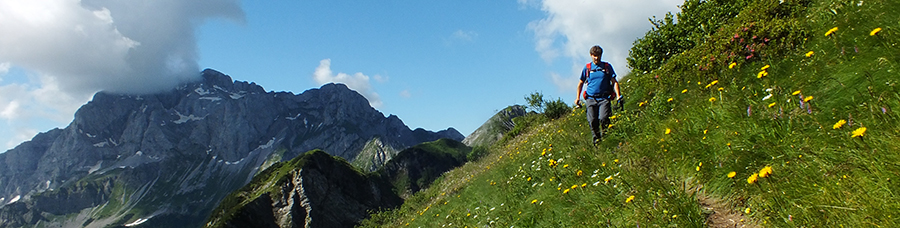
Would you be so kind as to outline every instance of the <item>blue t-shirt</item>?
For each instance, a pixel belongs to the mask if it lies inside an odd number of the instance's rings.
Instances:
[[[616,75],[611,65],[606,62],[601,62],[600,67],[592,62],[587,64],[583,70],[581,75],[580,80],[586,82],[587,86],[584,91],[588,97],[610,99],[614,93],[611,81],[616,80]]]

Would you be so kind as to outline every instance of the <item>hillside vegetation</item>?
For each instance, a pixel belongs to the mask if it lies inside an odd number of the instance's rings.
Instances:
[[[626,99],[625,111],[616,112],[602,144],[592,146],[583,108],[552,121],[534,115],[517,118],[516,127],[525,129],[494,145],[487,156],[444,174],[428,189],[411,196],[400,208],[374,215],[362,225],[368,227],[746,227],[900,227],[900,183],[900,124],[900,94],[897,87],[900,71],[900,2],[893,0],[839,1],[774,1],[685,1],[682,12],[654,22],[656,28],[636,42],[628,61],[636,69],[621,82]]]

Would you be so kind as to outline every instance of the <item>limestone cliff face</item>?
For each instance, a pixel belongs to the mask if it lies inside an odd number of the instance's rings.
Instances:
[[[309,150],[321,149],[347,160],[353,160],[368,142],[376,138],[398,150],[440,137],[462,140],[463,136],[451,128],[441,133],[410,129],[396,116],[385,116],[370,106],[364,97],[340,84],[329,84],[297,94],[282,92],[267,92],[260,86],[253,83],[234,81],[228,76],[208,68],[202,72],[202,80],[184,84],[167,92],[145,95],[126,95],[101,92],[76,112],[73,122],[65,128],[48,131],[0,155],[0,205],[0,227],[17,227],[36,224],[49,227],[101,227],[121,225],[137,226],[198,227],[225,195],[249,182],[258,171],[276,162],[289,160]]]

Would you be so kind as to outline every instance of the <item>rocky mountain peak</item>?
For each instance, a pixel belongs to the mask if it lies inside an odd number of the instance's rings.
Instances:
[[[101,227],[134,222],[140,219],[147,219],[146,223],[166,227],[196,227],[227,193],[247,183],[260,170],[275,162],[288,160],[313,149],[321,149],[351,162],[368,142],[377,138],[385,145],[401,150],[410,146],[444,137],[462,141],[463,136],[454,130],[441,134],[422,130],[412,131],[396,116],[387,117],[369,105],[365,97],[341,84],[329,84],[297,94],[285,92],[267,92],[257,84],[232,80],[230,76],[211,69],[202,71],[202,79],[180,85],[168,91],[154,94],[131,95],[100,92],[76,112],[73,122],[66,128],[37,135],[33,140],[0,155],[0,169],[0,206],[16,200],[18,206],[0,207],[0,227],[26,225],[33,221],[49,224]],[[104,186],[95,194],[67,194],[85,190],[76,186]],[[110,213],[98,214],[84,209],[101,207],[116,199],[116,207],[102,210]],[[47,202],[76,205],[49,212]],[[74,216],[48,216],[70,220],[56,220],[43,216],[23,218],[25,214],[40,215],[76,215]],[[187,222],[165,224],[175,220]],[[112,189],[126,189],[113,193]]]

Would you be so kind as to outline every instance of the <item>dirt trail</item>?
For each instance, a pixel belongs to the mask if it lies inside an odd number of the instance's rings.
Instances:
[[[741,212],[732,210],[723,200],[707,196],[704,193],[698,194],[698,200],[703,211],[710,213],[706,221],[707,225],[712,228],[757,228],[761,227],[753,222]]]

